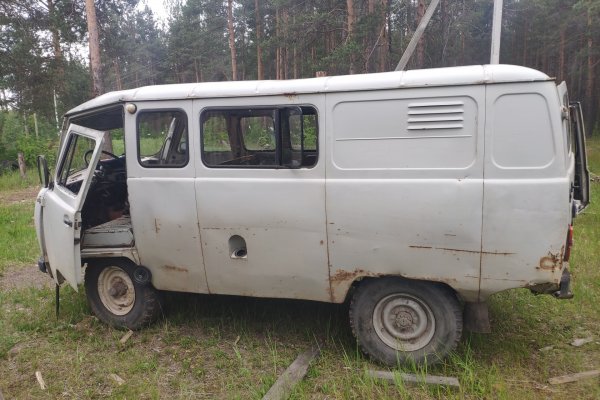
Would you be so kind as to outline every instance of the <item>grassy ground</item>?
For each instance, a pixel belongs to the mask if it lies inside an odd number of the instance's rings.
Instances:
[[[301,350],[316,343],[322,345],[322,356],[309,370],[308,376],[293,393],[293,399],[316,398],[486,398],[509,399],[573,398],[600,399],[599,377],[557,387],[546,384],[548,377],[600,368],[600,242],[600,181],[592,185],[593,204],[576,222],[576,245],[572,258],[575,299],[561,302],[548,296],[534,296],[525,290],[510,291],[494,296],[491,301],[492,335],[465,335],[457,351],[444,365],[415,372],[457,376],[462,384],[459,391],[446,389],[377,382],[365,376],[364,370],[374,366],[359,353],[348,326],[346,306],[297,301],[252,299],[225,296],[167,295],[165,319],[135,335],[123,345],[119,341],[124,332],[111,329],[91,316],[83,293],[64,288],[61,295],[61,315],[58,321],[54,315],[54,296],[52,287],[33,288],[21,285],[0,291],[0,389],[6,398],[260,398]],[[0,182],[0,255],[0,282],[21,271],[46,279],[32,267],[38,252],[31,218],[35,189],[15,178],[1,177]],[[600,175],[600,139],[589,143],[590,170]],[[574,338],[594,337],[592,342],[578,348],[569,344]],[[36,382],[35,371],[41,371],[48,387],[44,392]],[[110,377],[112,372],[126,381],[120,387]]]

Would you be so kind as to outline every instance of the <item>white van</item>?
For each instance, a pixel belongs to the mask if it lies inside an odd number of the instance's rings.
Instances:
[[[486,299],[495,292],[522,287],[563,298],[571,297],[567,267],[572,241],[572,218],[589,203],[589,185],[580,105],[569,103],[565,83],[558,85],[544,73],[518,66],[489,65],[280,81],[243,81],[153,86],[105,94],[67,112],[56,171],[50,179],[43,157],[40,162],[44,185],[37,198],[35,220],[42,256],[38,265],[59,283],[66,281],[76,290],[83,281],[93,313],[110,325],[137,329],[157,318],[160,308],[160,291],[171,291],[298,299],[335,303],[350,302],[350,324],[362,349],[376,360],[392,365],[400,361],[437,362],[455,348],[465,325],[480,331],[488,330]],[[114,153],[102,150],[110,137],[124,139],[113,143]]]

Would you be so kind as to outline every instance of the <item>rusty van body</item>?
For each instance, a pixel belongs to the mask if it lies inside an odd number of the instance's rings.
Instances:
[[[68,111],[55,173],[47,176],[36,203],[36,226],[42,254],[39,268],[76,288],[84,282],[92,310],[107,323],[136,329],[157,317],[161,291],[172,291],[299,299],[338,303],[350,300],[350,321],[361,347],[376,359],[391,364],[410,358],[419,362],[435,362],[454,348],[466,323],[477,329],[486,330],[486,299],[492,294],[512,288],[526,288],[564,298],[570,297],[568,265],[574,216],[590,202],[582,119],[579,105],[568,101],[566,86],[537,71],[517,66],[490,65],[281,81],[245,81],[154,86],[105,94]],[[113,151],[106,150],[110,139]]]

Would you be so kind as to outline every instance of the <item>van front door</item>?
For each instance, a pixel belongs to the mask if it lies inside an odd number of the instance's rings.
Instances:
[[[41,213],[43,234],[48,262],[54,279],[59,284],[63,277],[75,290],[82,281],[80,244],[81,234],[81,210],[91,181],[90,177],[100,156],[103,139],[103,132],[90,129],[75,125],[71,125],[65,138],[63,149],[61,153],[55,178],[55,185],[44,193],[43,198],[39,199],[42,209]]]

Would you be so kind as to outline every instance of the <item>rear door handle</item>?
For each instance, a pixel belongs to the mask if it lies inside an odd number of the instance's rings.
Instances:
[[[64,216],[63,221],[64,224],[70,227],[73,227],[73,222],[67,217],[69,216]]]

